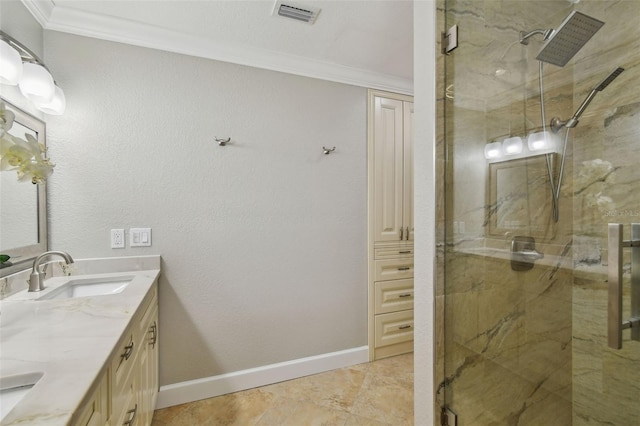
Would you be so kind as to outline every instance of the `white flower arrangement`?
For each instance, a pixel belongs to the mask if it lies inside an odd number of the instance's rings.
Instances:
[[[31,134],[25,134],[25,139],[14,136],[8,133],[12,126],[16,115],[11,111],[6,109],[5,103],[0,101],[0,171],[16,171],[19,181],[30,181],[34,184],[39,184],[45,182],[48,177],[52,174],[55,166],[46,156],[46,149],[44,145],[39,143]]]

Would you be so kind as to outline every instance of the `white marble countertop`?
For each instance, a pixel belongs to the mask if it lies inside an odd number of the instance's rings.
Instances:
[[[51,278],[45,281],[46,289],[37,293],[20,292],[0,301],[0,378],[31,373],[43,373],[42,377],[21,401],[2,420],[2,425],[66,425],[87,393],[91,391],[96,381],[106,370],[107,362],[137,309],[160,274],[160,269],[152,269]],[[119,294],[55,300],[33,300],[47,294],[72,279],[122,276],[134,277],[129,285]]]

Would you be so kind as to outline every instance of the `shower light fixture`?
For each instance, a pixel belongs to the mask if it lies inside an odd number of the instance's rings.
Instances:
[[[534,152],[540,153],[554,152],[556,148],[557,144],[557,135],[548,131],[539,131],[530,133],[527,139],[527,144],[529,151]]]
[[[492,142],[485,145],[484,150],[484,155],[486,159],[491,160],[495,160],[503,156],[502,149],[502,142]]]
[[[503,146],[503,150],[506,155],[512,155],[521,154],[523,146],[522,138],[518,136],[514,137],[510,137],[504,140],[502,144]]]
[[[10,85],[18,85],[22,94],[40,110],[48,114],[60,115],[65,111],[66,103],[63,91],[55,82],[46,66],[34,53],[21,43],[4,32],[0,30],[0,83]]]
[[[484,157],[490,163],[512,160],[557,152],[559,145],[558,141],[559,136],[549,131],[539,129],[531,132],[526,138],[527,143],[525,147],[524,138],[517,136],[507,136],[503,139],[499,138],[485,145],[484,150]]]

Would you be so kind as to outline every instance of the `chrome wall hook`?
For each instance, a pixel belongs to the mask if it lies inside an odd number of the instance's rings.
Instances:
[[[335,151],[336,147],[335,146],[332,148],[327,148],[323,146],[323,150],[325,155],[327,155],[334,151]]]
[[[221,146],[226,146],[227,143],[230,143],[231,139],[230,137],[226,139],[220,139],[214,136],[215,141]]]

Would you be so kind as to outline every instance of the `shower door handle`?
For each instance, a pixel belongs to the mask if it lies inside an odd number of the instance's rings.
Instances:
[[[640,224],[632,224],[631,240],[623,240],[623,224],[611,223],[608,226],[608,347],[615,349],[622,349],[622,331],[631,328],[631,339],[640,341]],[[622,311],[623,287],[623,250],[629,246],[632,250],[631,275],[631,318],[623,322]]]

